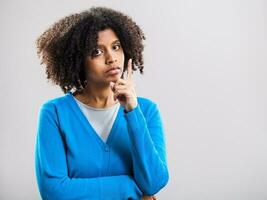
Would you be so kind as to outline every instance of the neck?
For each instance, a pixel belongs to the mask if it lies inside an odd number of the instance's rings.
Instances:
[[[82,92],[85,98],[85,100],[84,100],[86,104],[97,108],[104,108],[109,107],[115,104],[116,102],[114,99],[114,95],[109,85],[97,85],[87,84],[87,85]]]

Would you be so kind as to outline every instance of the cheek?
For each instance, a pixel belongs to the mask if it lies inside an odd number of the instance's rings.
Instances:
[[[104,69],[103,68],[104,64],[103,66],[103,61],[100,59],[94,58],[96,59],[88,60],[87,63],[86,68],[89,75],[91,76],[97,74],[102,73]]]
[[[123,51],[119,52],[119,53],[118,57],[119,55],[119,59],[122,65],[124,64],[124,58],[125,60],[124,52]]]

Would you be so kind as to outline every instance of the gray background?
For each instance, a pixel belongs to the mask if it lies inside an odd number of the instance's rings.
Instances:
[[[34,150],[39,106],[48,99],[63,95],[59,87],[47,82],[44,67],[41,67],[36,54],[35,43],[36,38],[53,23],[62,17],[88,8],[92,6],[102,5],[117,9],[130,15],[141,27],[147,36],[145,51],[145,75],[135,74],[137,95],[153,99],[159,105],[165,125],[170,178],[168,185],[157,194],[158,199],[183,200],[267,200],[267,104],[267,3],[263,0],[219,0],[133,1],[117,0],[101,1],[63,0],[27,1],[1,1],[0,16],[1,29],[0,34],[1,78],[0,119],[1,123],[0,132],[0,200],[27,199],[39,199],[34,170]]]

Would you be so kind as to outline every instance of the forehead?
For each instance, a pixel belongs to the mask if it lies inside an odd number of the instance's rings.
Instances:
[[[110,29],[106,29],[102,31],[98,32],[98,44],[101,45],[108,45],[117,40],[119,40],[119,39],[113,30],[109,28]]]

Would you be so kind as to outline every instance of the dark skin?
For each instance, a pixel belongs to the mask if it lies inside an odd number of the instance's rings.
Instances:
[[[137,106],[137,97],[134,86],[132,65],[132,61],[133,60],[129,59],[127,69],[127,79],[122,79],[123,68],[124,60],[125,59],[123,50],[121,46],[118,38],[114,32],[110,29],[107,29],[98,33],[98,45],[99,47],[96,51],[94,57],[87,57],[87,68],[88,72],[87,81],[88,82],[87,86],[82,92],[75,95],[76,98],[85,104],[97,108],[105,108],[110,107],[119,102],[127,112],[133,109]],[[144,195],[141,200],[156,200],[156,196],[150,196]],[[106,71],[110,69],[115,66],[118,68],[112,71],[108,72]]]
[[[123,68],[124,58],[124,54],[119,41],[117,37],[111,29],[107,29],[98,33],[98,49],[96,49],[93,56],[88,56],[86,62],[86,75],[88,84],[86,86],[80,94],[75,97],[79,98],[85,101],[83,102],[93,107],[100,108],[104,108],[109,107],[119,102],[113,97],[115,96],[111,88],[111,84],[117,82],[120,78],[122,74]],[[111,74],[106,72],[109,68],[116,66],[119,68],[116,73]]]

